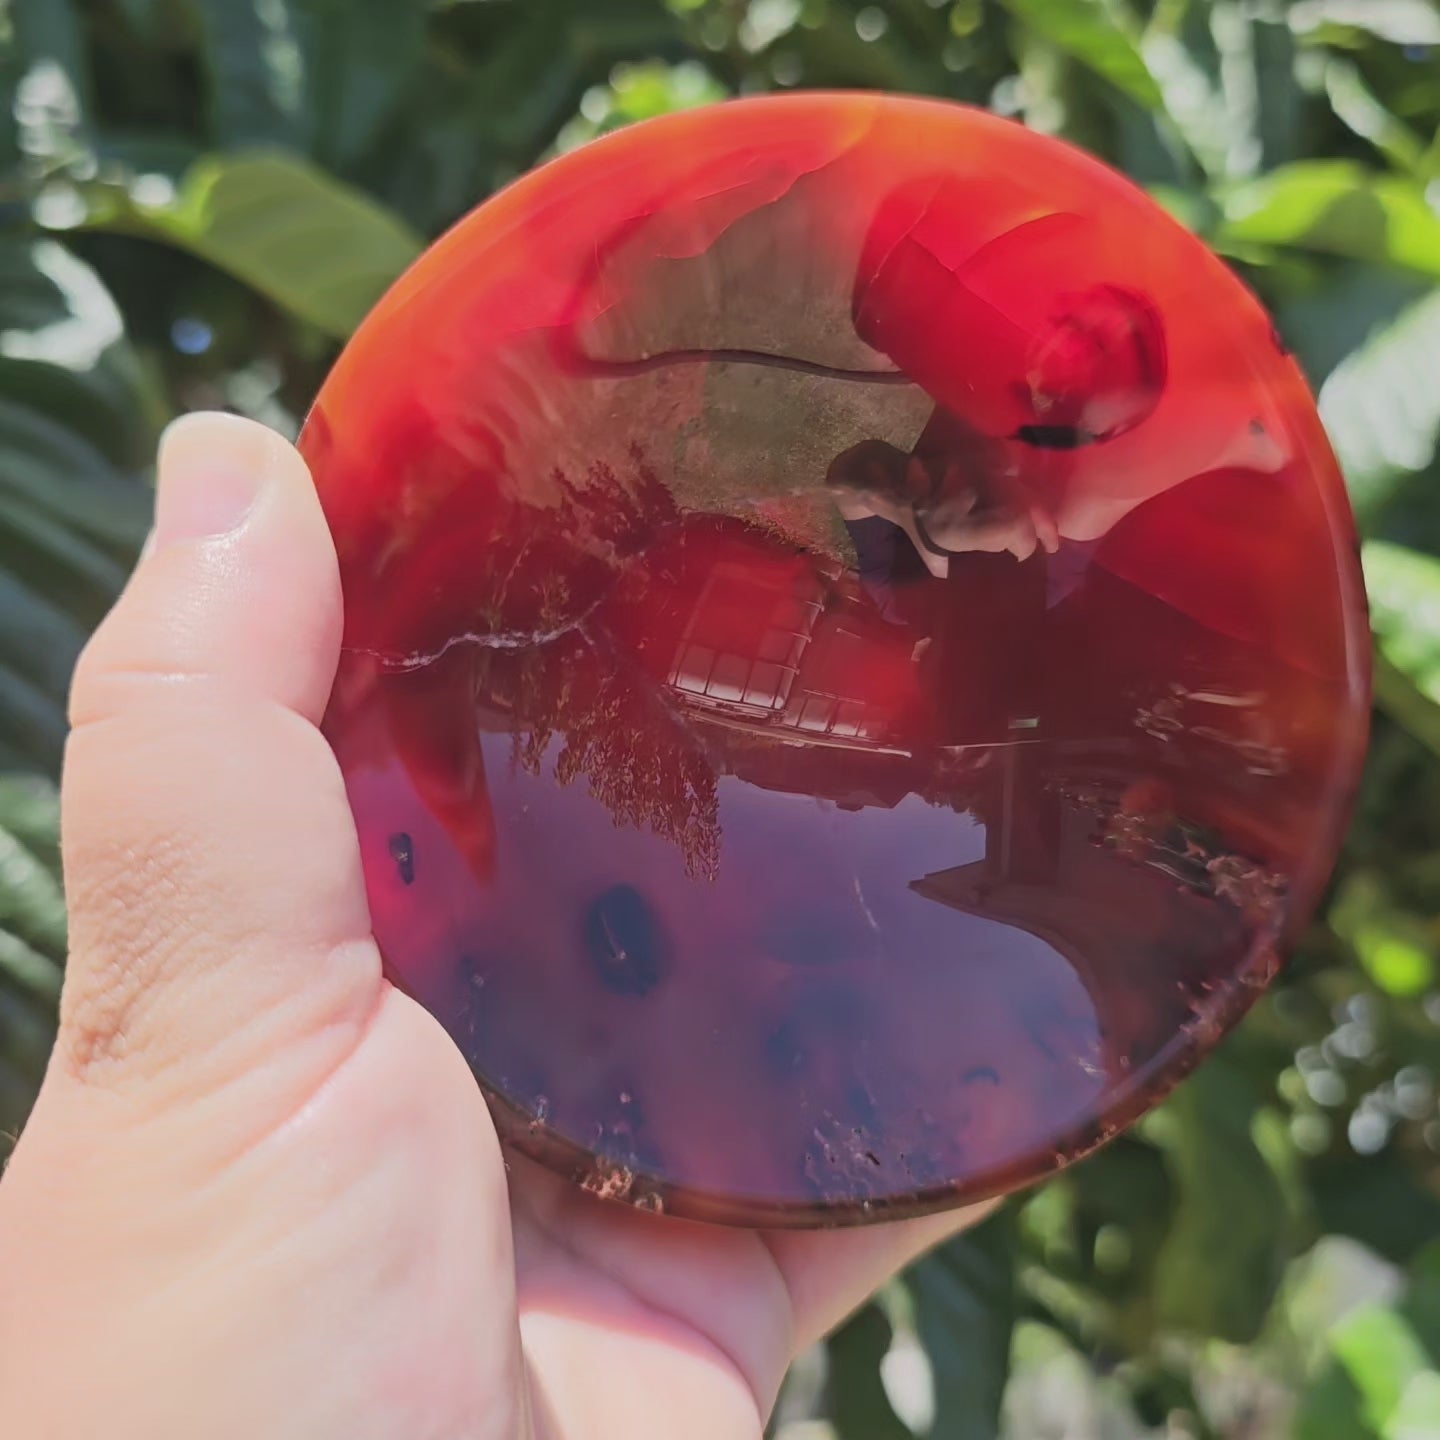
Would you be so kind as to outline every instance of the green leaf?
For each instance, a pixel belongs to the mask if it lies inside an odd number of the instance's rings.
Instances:
[[[1297,34],[1308,35],[1327,26],[1339,26],[1367,32],[1397,45],[1423,46],[1440,44],[1440,13],[1426,0],[1300,0],[1289,8],[1289,23]]]
[[[1326,65],[1324,75],[1325,90],[1334,113],[1353,132],[1372,143],[1381,154],[1402,169],[1422,172],[1426,162],[1424,142],[1382,104],[1366,83],[1358,67],[1347,61],[1333,59]]]
[[[877,1303],[867,1304],[831,1336],[827,1344],[828,1358],[827,1408],[841,1440],[913,1440],[910,1429],[896,1416],[885,1391],[879,1367],[893,1339],[891,1325]]]
[[[56,786],[46,778],[32,775],[0,774],[0,822],[58,881],[62,872],[59,844],[59,796]]]
[[[38,1086],[53,1042],[55,1027],[54,1007],[50,1002],[37,1003],[30,997],[0,983],[0,1051],[8,1065],[28,1081],[28,1087],[32,1093]],[[2,1116],[7,1122],[16,1118],[13,1113]]]
[[[1320,411],[1349,485],[1353,502],[1362,516],[1382,503],[1407,474],[1423,470],[1433,461],[1440,438],[1440,388],[1434,381],[1440,370],[1440,292],[1435,292],[1409,307],[1335,367],[1321,388],[1319,399]]]
[[[1296,78],[1296,47],[1293,34],[1283,20],[1273,20],[1252,16],[1247,21],[1250,27],[1258,113],[1257,136],[1263,168],[1270,169],[1293,160],[1304,147],[1305,131],[1304,97]]]
[[[0,236],[0,396],[50,419],[70,433],[69,445],[87,439],[113,463],[149,463],[157,433],[167,416],[163,400],[154,393],[153,382],[124,334],[124,320],[115,302],[95,271],[59,242]]]
[[[1119,1343],[1143,1348],[1155,1328],[1154,1298],[1155,1276],[1175,1215],[1177,1196],[1173,1176],[1157,1148],[1133,1135],[1123,1136],[1071,1172],[1069,1182],[1074,1191],[1079,1259],[1078,1271],[1096,1297],[1104,1300],[1105,1334]]]
[[[1225,219],[1216,237],[1219,244],[1294,247],[1401,266],[1440,277],[1440,215],[1430,206],[1420,183],[1402,176],[1376,173],[1347,160],[1300,161],[1280,168],[1259,179],[1231,188],[1222,198]]]
[[[188,0],[199,23],[208,81],[213,138],[224,147],[284,143],[295,138],[303,85],[302,61],[287,0]]]
[[[1371,608],[1372,623],[1381,656],[1434,707],[1440,720],[1440,560],[1388,542],[1370,541],[1361,553]]]
[[[8,984],[51,1006],[58,1002],[62,977],[62,967],[56,960],[31,946],[8,930],[0,930],[0,984]]]
[[[1342,880],[1328,917],[1331,929],[1353,948],[1363,969],[1385,993],[1399,997],[1416,998],[1430,990],[1436,977],[1435,945],[1429,920],[1408,912],[1379,872],[1356,868]],[[1387,698],[1383,686],[1377,690],[1382,706]]]
[[[1156,1265],[1156,1304],[1161,1321],[1190,1334],[1244,1343],[1258,1335],[1293,1245],[1282,1187],[1251,1136],[1258,1101],[1248,1079],[1226,1055],[1213,1057],[1172,1096],[1152,1128],[1166,1153],[1178,1194],[1175,1218]]]
[[[74,0],[11,0],[11,16],[14,29],[16,50],[23,67],[31,69],[48,63],[63,79],[69,98],[63,103],[75,105],[74,122],[83,128],[89,110],[90,74],[85,55],[83,30]]]
[[[1248,136],[1243,117],[1233,113],[1223,86],[1223,67],[1208,20],[1208,8],[1191,7],[1188,0],[1160,0],[1139,42],[1141,53],[1163,96],[1165,123],[1173,127],[1206,175],[1218,180],[1230,172],[1232,157]]]
[[[150,506],[148,492],[127,462],[153,444],[153,403],[137,360],[125,342],[118,309],[94,272],[54,241],[27,243],[0,238],[0,739],[44,769],[53,769],[64,734],[63,704],[71,667],[89,626],[97,621],[123,583],[145,533]]]
[[[0,1127],[13,1132],[21,1124],[40,1082],[52,1040],[66,943],[65,909],[59,881],[58,852],[59,797],[53,785],[33,777],[0,776]]]
[[[1401,1314],[1382,1305],[1367,1305],[1347,1316],[1332,1330],[1329,1343],[1361,1395],[1364,1418],[1376,1430],[1386,1435],[1389,1422],[1410,1383],[1428,1371],[1428,1355]]]
[[[0,396],[0,488],[99,544],[132,554],[143,541],[148,525],[143,509],[136,504],[136,492],[94,446],[57,421]]]
[[[1433,1440],[1440,1432],[1440,1373],[1427,1369],[1409,1380],[1386,1421],[1382,1440]]]
[[[415,81],[424,52],[427,18],[421,5],[395,4],[393,0],[313,0],[295,15],[302,47],[307,85],[305,100],[310,119],[313,152],[331,168],[342,169],[356,164],[375,144]]]
[[[1440,1233],[1440,1199],[1427,1188],[1425,1178],[1390,1148],[1362,1161],[1351,1156],[1323,1158],[1309,1166],[1310,1186],[1319,1222],[1326,1231],[1353,1237],[1388,1259],[1403,1263]]]
[[[1103,7],[1091,0],[1073,0],[1062,6],[1050,0],[1004,0],[1007,9],[1035,34],[1075,58],[1149,110],[1160,110],[1163,105],[1162,93],[1136,43]]]
[[[18,936],[29,945],[55,957],[65,955],[67,930],[65,906],[60,884],[44,863],[11,832],[3,828],[3,814],[0,814],[0,926]]]
[[[1324,1367],[1304,1397],[1293,1430],[1293,1440],[1380,1440],[1374,1429],[1366,1424],[1362,1415],[1363,1399],[1349,1373],[1334,1361]]]
[[[953,1239],[914,1266],[904,1278],[913,1300],[917,1330],[931,1360],[935,1387],[935,1416],[931,1434],[938,1440],[991,1440],[998,1433],[1000,1409],[1009,1369],[1010,1344],[1017,1311],[1015,1276],[1018,1210],[1009,1205],[973,1229]]]
[[[423,241],[401,220],[361,192],[334,179],[307,161],[274,152],[207,158],[189,171],[175,201],[162,207],[142,207],[126,201],[96,219],[97,227],[150,235],[187,250],[239,278],[300,319],[339,339],[348,336],[389,286],[420,253]]]

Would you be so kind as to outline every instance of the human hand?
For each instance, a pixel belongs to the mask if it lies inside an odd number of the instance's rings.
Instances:
[[[73,933],[58,1043],[38,1102],[0,1188],[0,1433],[18,1440],[374,1437],[578,1440],[758,1437],[789,1361],[911,1257],[976,1217],[973,1211],[843,1233],[743,1232],[657,1218],[592,1198],[501,1150],[477,1085],[453,1044],[433,1018],[385,981],[369,924],[357,838],[337,763],[317,728],[337,664],[342,606],[333,546],[303,462],[279,437],[235,417],[193,416],[172,427],[162,448],[155,535],[126,592],[87,648],[75,680],[63,792],[63,850]]]

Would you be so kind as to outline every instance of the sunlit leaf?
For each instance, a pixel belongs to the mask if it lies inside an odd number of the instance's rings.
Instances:
[[[1428,1370],[1427,1353],[1402,1316],[1386,1306],[1366,1306],[1343,1319],[1330,1334],[1330,1346],[1361,1394],[1365,1419],[1383,1435],[1409,1384]]]
[[[1367,32],[1395,44],[1420,46],[1440,44],[1440,14],[1428,0],[1299,0],[1290,6],[1288,14],[1289,23],[1299,34],[1308,34],[1327,26],[1341,26]]]
[[[1433,461],[1440,436],[1440,387],[1434,380],[1440,373],[1440,291],[1410,306],[1338,365],[1324,382],[1319,399],[1321,414],[1344,471],[1355,506],[1363,513],[1384,500],[1401,477],[1423,469]]]
[[[10,0],[10,17],[14,30],[16,50],[22,67],[33,72],[38,67],[51,66],[62,79],[70,101],[75,107],[74,122],[82,127],[86,122],[89,106],[89,72],[84,53],[84,38],[80,15],[74,0]]]
[[[71,667],[87,632],[118,592],[145,534],[150,506],[148,492],[128,462],[153,443],[152,402],[114,302],[93,271],[55,242],[0,240],[0,741],[46,771],[57,763],[64,732],[63,704]]]
[[[1407,999],[1426,994],[1435,982],[1437,971],[1435,945],[1427,918],[1408,913],[1379,872],[1359,869],[1351,873],[1342,884],[1328,914],[1331,928],[1350,945],[1364,970],[1384,993]],[[1382,705],[1388,701],[1383,685],[1378,693]]]
[[[1158,109],[1164,104],[1161,92],[1134,39],[1121,28],[1107,9],[1093,0],[1073,0],[1061,6],[1050,0],[1004,0],[1005,7],[1037,35],[1074,57],[1148,109]]]
[[[1223,197],[1224,223],[1218,234],[1219,242],[1288,246],[1402,266],[1440,277],[1440,214],[1429,204],[1422,185],[1406,177],[1372,172],[1350,161],[1299,161],[1232,189]]]
[[[1373,144],[1384,156],[1403,169],[1422,171],[1425,164],[1425,143],[1378,100],[1354,63],[1333,58],[1325,67],[1324,80],[1326,93],[1335,114],[1356,134]]]
[[[0,796],[0,925],[31,945],[53,956],[63,956],[66,944],[66,913],[59,881],[44,863],[17,835],[4,827],[4,799]],[[58,806],[54,812],[54,823],[58,835]]]
[[[1413,1376],[1406,1384],[1385,1422],[1382,1440],[1433,1440],[1440,1432],[1440,1374],[1431,1368]]]
[[[1371,541],[1364,547],[1363,560],[1373,626],[1381,654],[1430,703],[1440,707],[1440,560],[1387,542]]]

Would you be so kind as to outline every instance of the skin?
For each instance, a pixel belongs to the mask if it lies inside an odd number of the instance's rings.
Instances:
[[[597,1200],[503,1154],[473,1079],[438,1023],[385,981],[370,929],[358,845],[338,766],[318,728],[337,663],[342,605],[332,542],[302,460],[273,433],[230,416],[191,416],[171,428],[161,448],[156,531],[126,592],[88,647],[76,675],[63,788],[63,844],[72,941],[59,1040],[38,1103],[0,1186],[0,1434],[31,1437],[209,1437],[583,1440],[759,1437],[788,1363],[902,1265],[977,1217],[978,1210],[841,1233],[752,1233],[660,1219]]]
[[[903,530],[932,576],[947,578],[951,555],[974,551],[995,553],[1006,551],[1025,561],[1039,548],[1053,554],[1059,547],[1059,535],[1053,518],[1043,506],[1014,493],[1005,504],[991,508],[979,507],[979,496],[955,461],[947,465],[937,484],[920,456],[907,456],[890,445],[865,446],[867,459],[847,465],[843,484],[831,482],[831,492],[840,515],[850,521],[878,515]],[[938,554],[925,543],[916,524],[917,502],[909,497],[929,495],[933,490],[940,497],[920,508],[926,532],[935,546],[949,554]]]

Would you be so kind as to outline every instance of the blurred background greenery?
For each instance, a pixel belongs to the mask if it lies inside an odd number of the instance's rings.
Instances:
[[[0,872],[0,1124],[11,1137],[22,1123],[48,1052],[65,943],[54,804],[68,674],[81,644],[125,577],[147,526],[149,469],[158,428],[179,410],[226,406],[292,433],[344,337],[422,244],[499,185],[544,158],[632,120],[738,93],[803,86],[884,88],[967,100],[1076,141],[1124,168],[1208,240],[1266,300],[1314,383],[1361,519],[1378,652],[1374,745],[1354,829],[1322,915],[1282,980],[1201,1073],[1137,1130],[921,1264],[796,1367],[773,1426],[787,1440],[1199,1437],[1406,1440],[1440,1436],[1440,479],[1440,11],[1431,0],[334,0],[0,0]]]

